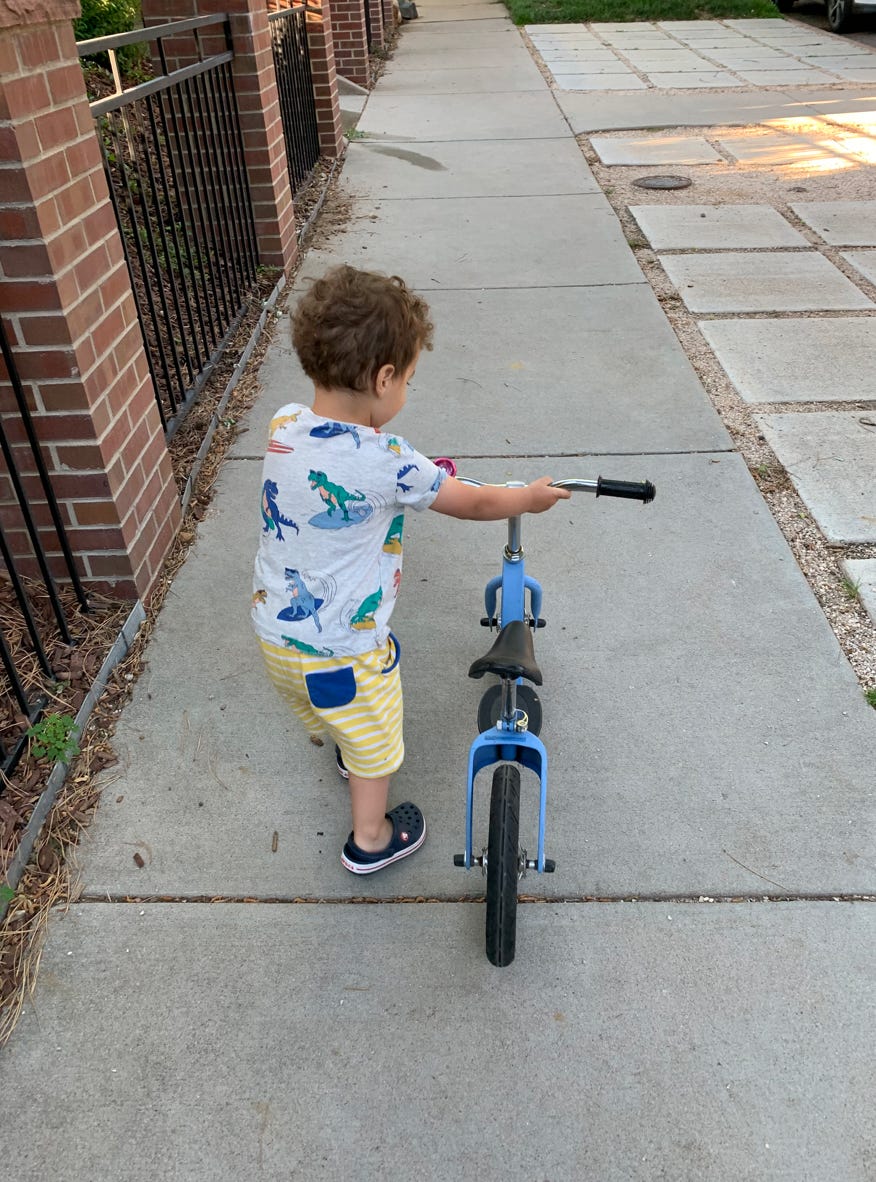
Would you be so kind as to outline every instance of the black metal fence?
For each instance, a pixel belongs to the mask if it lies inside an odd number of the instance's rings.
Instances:
[[[110,65],[115,93],[92,102],[109,188],[120,230],[165,432],[170,436],[205,383],[246,308],[256,277],[258,253],[239,117],[231,75],[230,31],[226,15],[195,18],[79,43],[79,58]],[[152,78],[123,90],[116,51],[147,44],[152,47]]]
[[[316,108],[306,30],[306,6],[302,5],[269,14],[274,63],[278,89],[290,179],[293,193],[299,190],[310,174],[320,155],[320,149]]]
[[[65,613],[50,567],[47,546],[53,551],[52,560],[64,570],[83,609],[87,603],[34,429],[9,336],[0,320],[0,385],[8,386],[13,397],[7,399],[4,391],[4,406],[14,408],[0,418],[0,482],[3,490],[0,517],[0,661],[3,675],[0,684],[0,770],[6,776],[13,770],[25,745],[27,728],[39,718],[47,700],[45,685],[54,679],[50,650],[59,642],[69,646],[72,642]],[[36,600],[45,601],[45,611],[36,610]]]

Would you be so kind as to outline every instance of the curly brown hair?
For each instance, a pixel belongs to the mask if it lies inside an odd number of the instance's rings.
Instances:
[[[300,301],[292,317],[292,341],[304,371],[315,384],[327,389],[342,389],[365,393],[383,365],[392,364],[398,374],[405,372],[422,348],[431,349],[433,328],[427,303],[409,289],[403,280],[343,265],[333,269],[314,282]]]

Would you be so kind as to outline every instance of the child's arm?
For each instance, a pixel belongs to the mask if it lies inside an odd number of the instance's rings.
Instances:
[[[502,486],[487,485],[477,486],[468,485],[452,477],[448,477],[443,482],[430,508],[450,517],[473,520],[497,520],[528,513],[541,513],[552,507],[559,499],[570,499],[571,493],[566,489],[550,487],[551,477],[544,477],[522,488],[509,488]]]

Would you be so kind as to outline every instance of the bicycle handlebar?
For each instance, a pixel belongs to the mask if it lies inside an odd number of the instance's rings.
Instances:
[[[563,479],[552,482],[552,486],[578,491],[593,491],[597,497],[604,495],[621,498],[641,500],[645,504],[649,503],[654,500],[656,493],[655,487],[651,481],[635,482],[622,481],[604,478],[600,476],[595,480]]]
[[[651,481],[629,482],[604,478],[600,476],[595,480],[576,478],[569,478],[553,481],[551,486],[576,491],[591,491],[597,496],[612,496],[620,498],[641,500],[644,505],[652,502],[656,494],[655,486]],[[457,477],[461,482],[474,486],[483,486],[486,482],[466,477]],[[506,487],[523,487],[523,482],[507,482]]]

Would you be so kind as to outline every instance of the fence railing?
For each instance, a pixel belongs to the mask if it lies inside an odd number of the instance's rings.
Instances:
[[[245,309],[257,274],[258,252],[238,112],[231,74],[230,31],[226,15],[190,19],[78,43],[79,58],[109,61],[116,92],[91,103],[109,187],[121,235],[164,429],[170,436],[208,378]],[[150,44],[153,78],[124,90],[118,66],[117,50]]]
[[[49,558],[67,575],[82,607],[87,609],[87,599],[81,583],[32,422],[9,336],[0,320],[0,386],[8,386],[11,396],[4,391],[3,404],[4,414],[0,415],[0,487],[0,665],[0,770],[6,776],[14,769],[26,742],[26,731],[39,717],[47,701],[45,685],[55,679],[50,652],[58,641],[68,646],[72,642],[65,613],[50,567]],[[36,599],[43,601],[44,611],[36,611]]]
[[[320,148],[316,108],[306,30],[306,5],[301,5],[269,13],[274,64],[279,96],[291,187],[294,193],[299,190],[310,174],[320,155]]]

